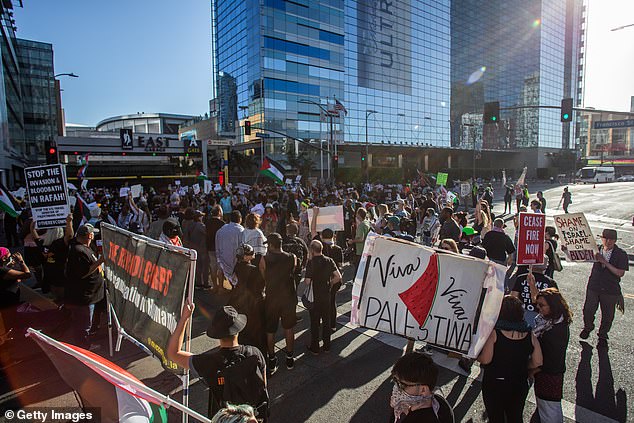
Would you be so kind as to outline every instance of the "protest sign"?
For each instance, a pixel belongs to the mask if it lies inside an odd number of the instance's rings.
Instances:
[[[504,292],[505,267],[492,262],[454,254],[440,254],[433,249],[412,243],[371,234],[366,240],[362,257],[354,283],[352,297],[351,323],[375,330],[403,336],[475,357],[479,354],[496,322]]]
[[[524,213],[520,213],[519,217],[517,253],[516,256],[516,265],[544,264],[544,251],[546,218],[544,214]]]
[[[205,180],[204,183],[204,192],[205,194],[209,194],[212,190],[213,188],[213,184],[211,180]]]
[[[248,185],[243,183],[239,183],[237,184],[236,185],[237,190],[238,189],[240,193],[245,193],[250,191],[251,189],[252,188]]]
[[[295,179],[295,183],[300,183],[301,179],[302,179],[302,175],[297,175]]]
[[[525,180],[527,172],[527,167],[524,167],[522,173],[518,179],[514,187],[514,191],[516,196],[522,195],[524,184],[525,186]]]
[[[60,164],[49,165],[27,168],[24,170],[25,174],[26,186],[29,198],[33,219],[36,223],[38,229],[43,229],[61,227],[66,227],[66,218],[70,213],[66,180],[65,167]]]
[[[448,178],[448,174],[446,173],[438,172],[436,181],[437,185],[446,186]]]
[[[343,206],[339,205],[340,206],[321,207],[317,216],[316,223],[317,228],[315,229],[319,232],[327,228],[331,229],[334,231],[340,231],[344,229]],[[308,218],[309,226],[312,225],[314,210],[314,209],[308,209]]]
[[[104,271],[111,304],[119,322],[126,333],[148,348],[161,362],[165,369],[177,372],[182,371],[176,364],[167,358],[166,354],[168,338],[175,329],[180,316],[190,268],[190,259],[186,254],[166,248],[157,242],[102,222],[101,229],[103,244],[103,253],[105,258]]]
[[[177,185],[177,186],[181,185],[181,181],[179,180],[175,180],[175,185]]]
[[[214,191],[221,191],[222,189],[222,188],[221,184],[215,184],[214,187]]]
[[[140,197],[142,192],[143,192],[143,189],[141,184],[131,185],[130,189],[132,193],[132,197],[135,198],[136,198]]]
[[[457,196],[453,193],[454,192],[449,191],[447,193],[447,203],[450,205],[452,205]]]
[[[119,196],[122,197],[127,197],[129,192],[130,192],[130,187],[121,187],[119,192]]]
[[[200,192],[200,185],[196,183],[192,186],[194,195],[198,195]]]
[[[461,183],[460,186],[460,193],[461,197],[467,197],[471,192],[471,187],[469,183]]]
[[[555,225],[559,234],[562,245],[566,247],[566,255],[568,261],[591,262],[595,262],[595,254],[599,251],[590,227],[583,213],[573,213],[554,216]]]
[[[292,185],[293,183],[292,179],[288,178],[285,180],[285,184],[288,185]]]

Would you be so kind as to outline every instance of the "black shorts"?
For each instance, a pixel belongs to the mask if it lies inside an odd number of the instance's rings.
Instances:
[[[277,330],[279,321],[281,320],[282,329],[291,329],[295,326],[297,317],[296,316],[296,304],[292,301],[267,301],[265,298],[264,310],[265,308],[265,324],[267,333],[275,333]]]

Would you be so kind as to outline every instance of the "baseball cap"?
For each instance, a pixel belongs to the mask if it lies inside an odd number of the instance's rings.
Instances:
[[[391,224],[399,225],[400,223],[400,218],[397,216],[390,216],[387,220],[388,223],[393,223]]]
[[[100,231],[90,224],[85,224],[81,226],[77,229],[76,235],[79,236],[85,236],[89,234],[90,233],[99,233]]]
[[[506,226],[503,219],[500,218],[496,218],[493,223],[495,227],[502,228],[506,227]]]
[[[613,229],[604,229],[602,233],[601,237],[607,239],[617,240],[617,231]]]
[[[478,232],[474,230],[474,228],[470,226],[465,226],[462,231],[463,234],[469,236],[476,235]]]

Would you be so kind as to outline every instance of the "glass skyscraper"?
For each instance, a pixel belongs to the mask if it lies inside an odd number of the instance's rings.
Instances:
[[[265,155],[282,155],[298,144],[293,138],[315,143],[331,138],[339,141],[385,145],[420,145],[437,148],[467,148],[512,149],[520,147],[567,147],[574,131],[564,131],[556,109],[526,109],[519,106],[558,105],[563,97],[582,98],[578,86],[582,0],[496,0],[485,2],[474,0],[404,0],[397,2],[386,0],[212,0],[212,37],[214,90],[221,133],[235,136],[238,132],[230,121],[250,120],[254,132],[243,141],[255,140],[264,129],[268,135]],[[485,101],[500,101],[502,107],[517,107],[502,113],[502,122],[492,127],[482,127],[482,109]],[[325,113],[337,109],[331,130]]]

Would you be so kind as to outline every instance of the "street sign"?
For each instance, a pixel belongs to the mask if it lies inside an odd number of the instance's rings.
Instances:
[[[258,132],[255,134],[256,138],[269,138],[270,136],[270,134],[266,133]]]
[[[217,140],[209,139],[211,140],[207,140],[207,145],[210,146],[230,146],[232,145],[230,140],[219,139]]]
[[[630,127],[634,127],[634,119],[628,119],[624,120],[600,121],[595,121],[593,127],[595,129],[606,129],[615,128]]]

